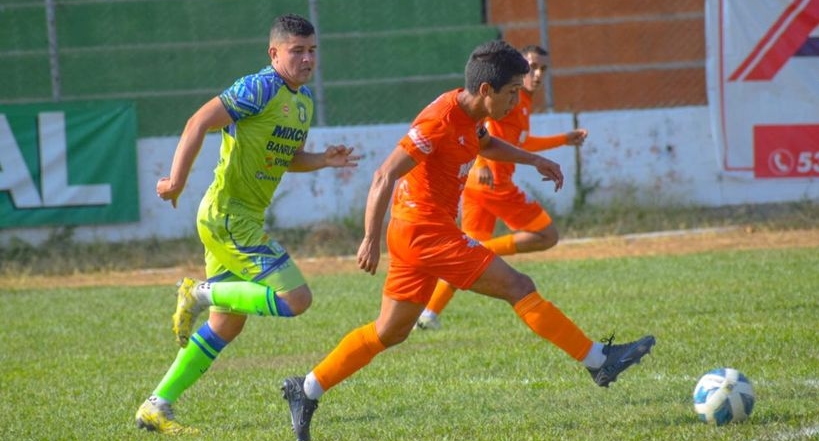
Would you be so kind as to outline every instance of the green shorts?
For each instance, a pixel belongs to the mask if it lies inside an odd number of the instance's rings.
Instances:
[[[198,233],[205,249],[206,277],[209,282],[245,280],[255,282],[269,287],[275,292],[289,292],[307,283],[301,272],[284,248],[264,231],[263,219],[256,215],[250,215],[234,209],[230,214],[221,212],[205,198],[199,208],[197,219]]]

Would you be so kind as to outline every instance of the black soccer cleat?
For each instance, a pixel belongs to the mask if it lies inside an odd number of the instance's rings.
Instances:
[[[289,377],[284,380],[281,388],[283,398],[287,400],[289,405],[293,432],[296,435],[297,441],[311,441],[310,425],[313,414],[318,406],[318,400],[308,399],[303,390],[304,377]]]
[[[636,341],[624,344],[616,345],[612,344],[614,338],[613,334],[609,339],[605,340],[607,343],[603,350],[603,354],[606,355],[606,359],[602,366],[598,368],[587,368],[596,384],[602,387],[608,387],[609,383],[616,381],[619,374],[634,364],[638,364],[643,356],[649,353],[655,342],[654,336],[646,336]]]

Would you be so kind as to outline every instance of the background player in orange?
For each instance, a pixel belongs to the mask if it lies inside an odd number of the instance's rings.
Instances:
[[[515,163],[491,160],[479,155],[467,180],[462,199],[461,229],[468,235],[499,255],[506,255],[547,250],[558,243],[558,232],[550,216],[539,203],[515,184],[513,178]],[[518,104],[506,115],[498,120],[487,119],[485,125],[491,135],[500,138],[525,150],[533,152],[551,149],[564,145],[582,146],[588,132],[582,128],[562,134],[543,137],[529,136],[533,94],[542,89],[544,76],[548,65],[548,52],[540,46],[530,45],[522,49],[521,53],[528,62],[530,70],[524,77]],[[416,328],[435,330],[441,327],[439,316],[454,295],[455,287],[440,279],[426,308],[417,321]],[[493,239],[495,224],[498,217],[514,232]]]
[[[310,440],[310,424],[320,396],[368,364],[380,352],[405,340],[430,297],[438,280],[443,279],[458,287],[506,301],[535,334],[553,343],[587,367],[597,385],[606,386],[628,367],[638,362],[651,348],[655,341],[652,336],[621,345],[595,343],[552,303],[542,298],[530,277],[517,271],[494,253],[463,233],[455,223],[463,184],[479,151],[486,158],[531,165],[547,180],[554,181],[556,191],[562,187],[563,177],[558,164],[489,135],[483,123],[485,117],[501,118],[517,104],[524,74],[529,70],[528,64],[518,51],[503,41],[495,40],[479,46],[470,55],[465,71],[465,88],[452,90],[438,97],[417,116],[408,132],[374,174],[365,211],[365,235],[357,254],[358,267],[373,275],[379,263],[382,226],[391,195],[392,205],[387,237],[390,260],[382,295],[380,313],[376,320],[349,332],[333,350],[304,377],[289,377],[283,381],[282,392],[289,405],[293,429],[299,441]]]

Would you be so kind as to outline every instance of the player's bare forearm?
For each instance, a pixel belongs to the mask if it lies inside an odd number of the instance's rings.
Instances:
[[[556,191],[563,187],[563,175],[558,164],[550,160],[516,147],[498,138],[490,137],[490,139],[482,144],[480,154],[485,157],[490,159],[534,166],[545,180],[554,181]]]
[[[368,195],[365,216],[365,236],[359,249],[358,256],[359,268],[373,275],[377,268],[380,256],[380,239],[383,228],[384,219],[389,202],[394,190],[395,182],[417,165],[415,161],[401,146],[397,146],[389,156],[376,171],[373,176],[373,180]]]
[[[177,206],[177,201],[185,186],[191,169],[197,155],[201,148],[203,136],[196,133],[187,132],[180,138],[180,142],[175,152],[169,176],[160,178],[156,187],[157,195],[164,200],[169,200],[174,208]]]
[[[492,136],[480,150],[480,155],[486,158],[498,161],[511,162],[521,164],[533,165],[537,160],[538,156],[517,147],[499,138]]]
[[[375,172],[368,196],[365,212],[364,227],[364,237],[358,251],[357,259],[360,269],[371,274],[375,274],[380,258],[380,239],[383,228],[383,224],[390,196],[393,190],[394,181],[380,169]]]
[[[288,167],[288,172],[308,172],[320,169],[325,167],[324,153],[317,153],[307,152],[300,148],[294,155]]]
[[[210,130],[222,127],[229,124],[232,120],[217,96],[206,103],[189,118],[181,136],[175,152],[169,176],[161,178],[157,184],[157,195],[164,200],[170,200],[173,206],[176,207],[178,198],[185,186],[192,166],[201,148],[206,133]]]
[[[312,153],[304,151],[303,146],[299,148],[292,159],[288,169],[291,172],[308,172],[327,167],[356,167],[362,156],[358,155],[352,155],[354,148],[341,145],[331,145],[322,153]]]

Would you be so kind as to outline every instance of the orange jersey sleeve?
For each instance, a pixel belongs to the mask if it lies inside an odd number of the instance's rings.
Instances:
[[[443,94],[424,109],[414,120],[408,133],[399,141],[399,145],[417,162],[416,166],[398,181],[394,194],[391,215],[402,220],[420,222],[437,222],[454,223],[457,215],[460,198],[467,176],[479,150],[478,131],[483,129],[481,123],[472,119],[458,104],[456,98],[461,89],[457,89]]]
[[[563,134],[541,137],[533,137],[531,136],[526,138],[521,147],[527,151],[534,152],[551,149],[562,146],[568,143],[568,137],[565,133]]]
[[[509,135],[505,134],[504,124],[499,121],[487,118],[484,124],[488,131],[491,135],[505,140],[513,144],[517,144],[517,139],[511,140],[509,139]],[[514,135],[515,134],[510,131],[510,134]],[[509,129],[513,129],[510,126]]]

